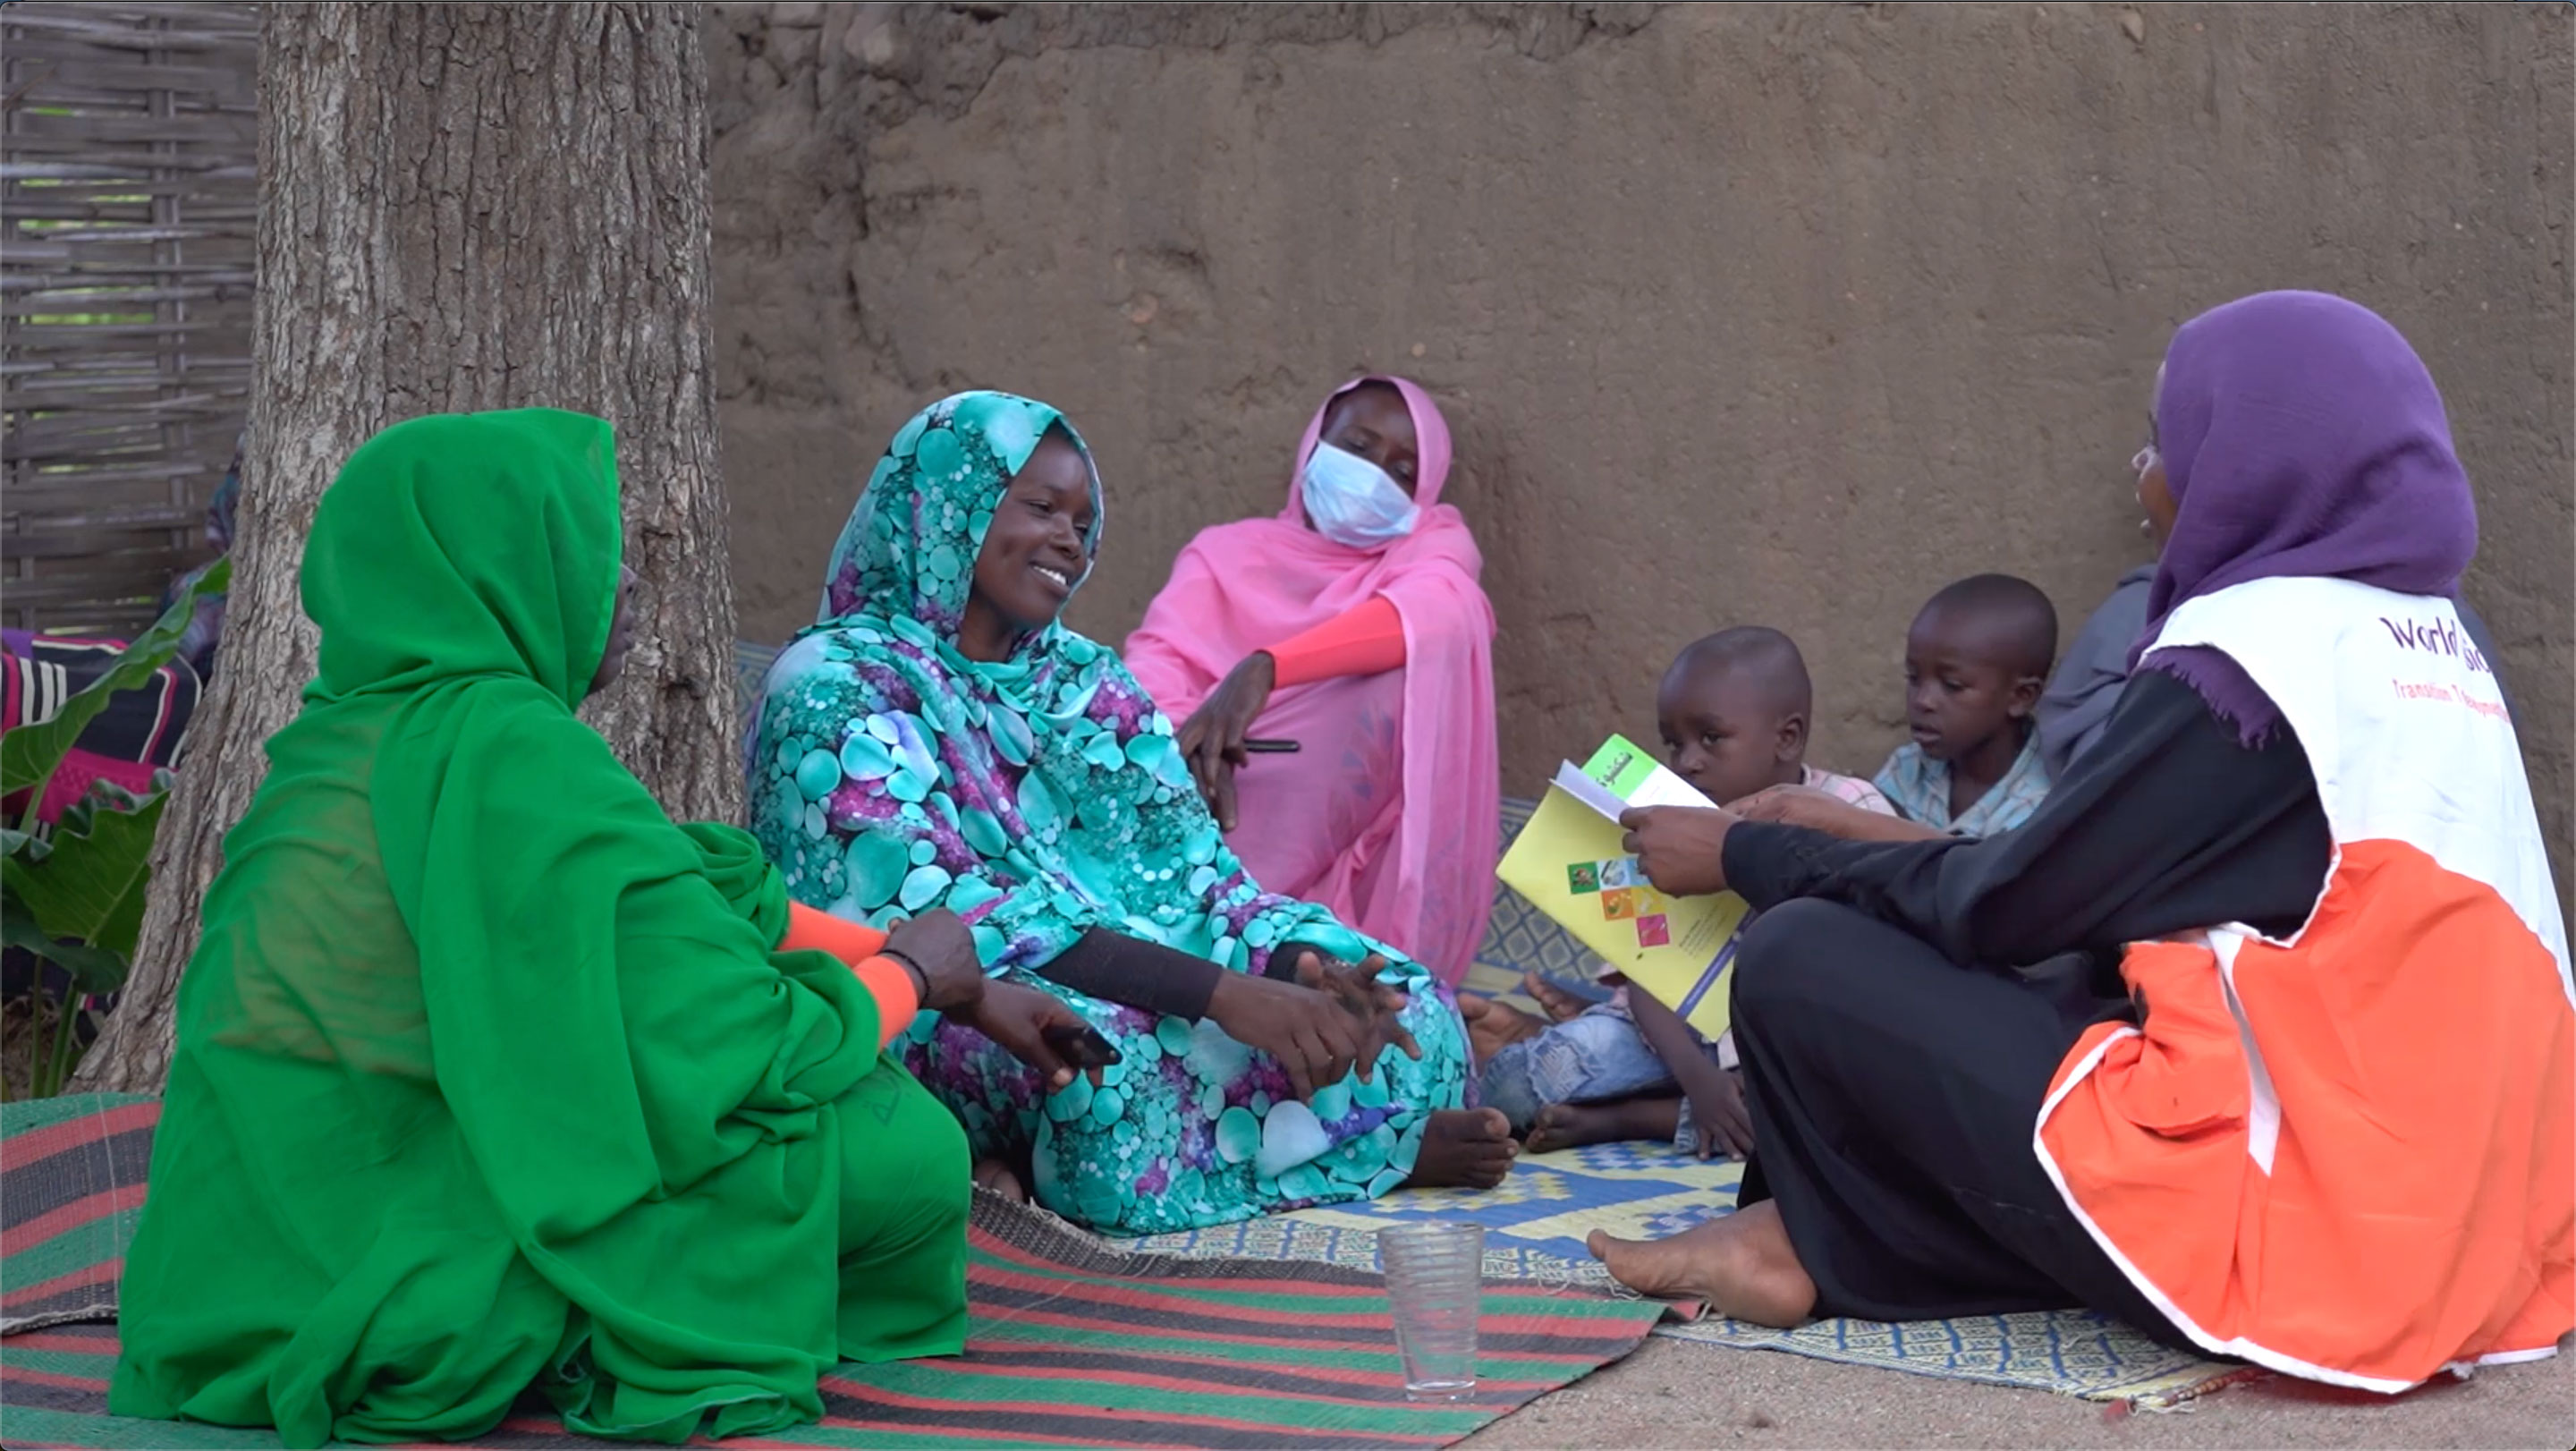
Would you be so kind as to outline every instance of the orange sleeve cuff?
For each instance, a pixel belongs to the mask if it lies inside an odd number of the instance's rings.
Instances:
[[[1334,678],[1377,674],[1401,667],[1406,659],[1402,619],[1395,605],[1383,595],[1377,595],[1337,616],[1267,649],[1275,664],[1274,686],[1280,688]]]
[[[908,1028],[920,1009],[920,998],[910,972],[901,963],[880,954],[887,939],[885,932],[792,902],[789,908],[789,925],[778,951],[822,951],[848,964],[874,1001],[880,1021],[880,1049]]]
[[[819,950],[854,965],[881,952],[887,939],[884,932],[798,903],[790,903],[788,929],[777,947],[783,951]]]
[[[872,956],[855,965],[854,973],[875,1001],[880,1021],[880,1049],[909,1029],[920,1009],[920,1000],[910,972],[899,962],[883,956]]]

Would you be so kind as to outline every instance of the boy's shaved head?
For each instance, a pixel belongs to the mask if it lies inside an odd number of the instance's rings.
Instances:
[[[2054,607],[2038,586],[2017,577],[1991,572],[1963,579],[1940,590],[1925,605],[1918,619],[1941,615],[1968,627],[1989,647],[1994,661],[2020,675],[2046,676],[2056,656],[2058,623]]]
[[[1674,770],[1721,806],[1770,786],[1801,781],[1811,702],[1810,680],[1800,653],[1786,634],[1765,627],[1738,627],[1707,636],[1684,648],[1669,667],[1658,692],[1658,727]]]
[[[1933,761],[1969,764],[1972,779],[1998,780],[2024,744],[2029,723],[2056,653],[2056,615],[2045,594],[2025,580],[1999,573],[1967,577],[1939,591],[1922,607],[1908,633],[1906,653],[1907,716],[1915,744]]]
[[[1708,635],[1683,648],[1668,669],[1667,679],[1720,671],[1738,675],[1761,690],[1765,701],[1782,716],[1811,714],[1813,687],[1801,653],[1787,634],[1769,627],[1741,626]]]

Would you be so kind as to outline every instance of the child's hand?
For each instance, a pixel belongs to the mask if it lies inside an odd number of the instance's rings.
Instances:
[[[1865,809],[1817,788],[1790,785],[1772,787],[1731,804],[1728,809],[1745,820],[1781,823],[1816,830],[1841,839],[1858,841],[1931,839],[1945,834],[1924,825]]]
[[[1753,1148],[1753,1130],[1738,1074],[1716,1068],[1713,1064],[1685,1079],[1698,1158],[1709,1159],[1719,1154],[1738,1159],[1748,1156]]]

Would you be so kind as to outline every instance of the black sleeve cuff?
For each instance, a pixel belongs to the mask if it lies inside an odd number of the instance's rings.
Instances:
[[[1054,960],[1035,969],[1039,976],[1090,997],[1195,1022],[1204,1017],[1223,967],[1199,957],[1104,928],[1093,928]]]
[[[1762,910],[1805,893],[1805,886],[1814,876],[1815,860],[1821,850],[1834,844],[1836,839],[1811,829],[1782,823],[1739,821],[1727,831],[1721,862],[1729,889],[1744,897],[1755,910]]]

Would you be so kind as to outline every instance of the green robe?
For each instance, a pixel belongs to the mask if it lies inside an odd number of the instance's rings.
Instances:
[[[267,743],[271,770],[227,849],[178,998],[178,1041],[141,1224],[126,1266],[115,1413],[276,1427],[288,1443],[474,1437],[540,1387],[575,1432],[663,1441],[773,1431],[821,1415],[816,1378],[836,1362],[958,1353],[962,1348],[968,1159],[955,1121],[886,1057],[872,998],[828,956],[775,952],[787,911],[780,880],[738,830],[675,826],[574,711],[604,654],[620,569],[618,500],[609,427],[579,414],[533,411],[423,418],[385,431],[356,452],[320,506],[303,563],[303,605],[322,630],[320,668],[296,720]]]

